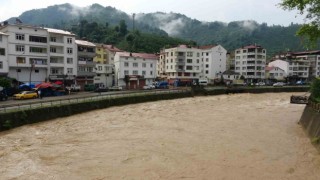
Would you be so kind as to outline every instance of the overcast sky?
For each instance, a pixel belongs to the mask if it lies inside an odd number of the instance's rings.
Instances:
[[[210,22],[215,21],[219,21],[226,22],[242,20],[254,20],[260,23],[266,22],[269,25],[281,25],[288,26],[291,22],[296,23],[303,23],[303,17],[296,12],[283,11],[277,4],[281,2],[281,0],[0,0],[0,21],[3,21],[11,17],[17,17],[25,11],[33,9],[45,8],[52,5],[67,3],[82,7],[88,6],[94,3],[100,4],[103,6],[111,6],[116,8],[129,14],[136,13],[145,13],[161,11],[162,12],[172,12],[184,14],[189,17],[197,20]]]

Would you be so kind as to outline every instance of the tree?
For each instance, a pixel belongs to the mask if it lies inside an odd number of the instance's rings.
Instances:
[[[0,86],[6,88],[10,87],[10,85],[11,83],[9,79],[5,78],[0,78]]]
[[[319,0],[282,0],[282,4],[281,2],[280,5],[284,10],[297,10],[299,11],[301,15],[305,15],[305,19],[309,21],[307,24],[305,24],[298,30],[297,35],[304,37],[306,37],[310,41],[309,45],[314,46],[315,46],[317,41],[320,37],[320,4]]]
[[[119,31],[121,36],[124,37],[127,33],[128,32],[126,22],[125,24],[125,20],[121,20],[119,24]]]

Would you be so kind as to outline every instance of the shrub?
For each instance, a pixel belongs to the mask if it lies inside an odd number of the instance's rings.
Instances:
[[[317,79],[314,79],[311,85],[311,98],[316,101],[319,102],[320,102],[320,78],[315,78]]]

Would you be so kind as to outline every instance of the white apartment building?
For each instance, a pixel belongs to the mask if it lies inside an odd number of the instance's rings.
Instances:
[[[100,64],[96,64],[95,70],[96,76],[94,78],[94,84],[103,84],[105,88],[106,87],[110,87],[113,86],[115,82],[114,81],[113,75],[114,69],[113,71],[114,65],[112,64],[102,64],[98,63]]]
[[[7,76],[9,71],[8,60],[8,36],[10,35],[0,32],[0,77],[2,76],[6,77]]]
[[[287,75],[284,69],[279,68],[281,67],[272,66],[268,66],[264,69],[266,69],[266,79],[271,80],[281,81],[285,81],[285,80],[287,76]]]
[[[48,34],[47,30],[43,28],[23,25],[13,25],[7,24],[1,27],[0,26],[0,31],[8,34],[8,46],[9,72],[8,76],[16,79],[20,82],[29,82],[36,83],[44,81],[49,75],[48,70],[48,61],[49,57],[48,50]]]
[[[68,80],[72,81],[77,74],[75,70],[76,66],[76,61],[72,60],[77,58],[75,48],[75,35],[69,32],[61,30],[39,27],[17,24],[10,24],[6,23],[0,26],[0,31],[8,35],[7,47],[8,47],[7,55],[8,59],[8,77],[14,78],[23,83],[31,82],[36,84],[48,80]]]
[[[118,52],[123,52],[123,51],[112,45],[106,45],[104,46],[107,56],[107,64],[114,64],[115,53],[116,54]]]
[[[158,56],[154,54],[139,53],[121,52],[117,52],[114,57],[115,75],[115,84],[119,86],[125,86],[130,89],[137,89],[141,88],[145,85],[149,85],[155,80],[156,76],[156,68]]]
[[[209,80],[209,83],[213,83],[215,79],[217,79],[221,78],[221,74],[226,71],[227,55],[227,51],[220,45],[216,45],[218,46],[203,46],[198,48],[202,50],[201,54],[202,56],[201,63],[203,60],[203,74],[200,75],[200,79],[204,77],[204,78]]]
[[[63,80],[66,85],[73,84],[77,75],[77,54],[75,40],[75,34],[66,31],[48,28],[44,28],[48,31],[49,37],[48,35],[49,43],[49,62],[48,66],[49,72],[49,79],[52,81]],[[34,64],[37,65],[37,63],[41,63],[41,61]]]
[[[244,76],[247,82],[256,82],[265,79],[265,75],[266,57],[266,49],[265,49],[260,46],[254,45],[250,45],[235,50],[235,72],[239,73]]]
[[[268,66],[271,67],[271,66],[280,68],[280,69],[284,70],[286,77],[295,76],[301,80],[307,80],[309,77],[310,71],[309,73],[310,67],[310,61],[306,61],[308,60],[301,58],[297,58],[299,59],[291,60],[275,60],[271,62],[270,62]]]
[[[158,68],[159,68],[157,73],[160,78],[166,78],[171,84],[175,81],[178,81],[187,83],[191,83],[192,81],[196,81],[200,79],[208,79],[209,83],[213,83],[214,79],[218,79],[221,75],[226,69],[226,55],[227,51],[220,45],[214,46],[205,46],[196,48],[194,47],[188,47],[185,45],[181,45],[175,48],[165,49],[160,53],[160,58],[158,62]]]

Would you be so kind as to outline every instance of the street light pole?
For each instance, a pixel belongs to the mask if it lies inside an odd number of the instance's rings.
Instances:
[[[29,78],[29,86],[31,89],[31,77],[32,71],[34,67],[34,62],[32,59],[31,64]]]

